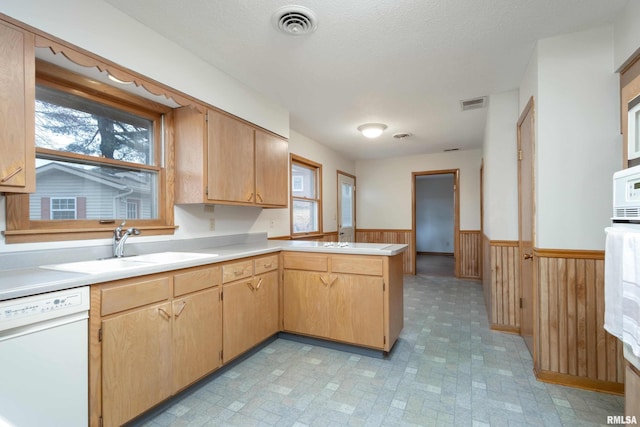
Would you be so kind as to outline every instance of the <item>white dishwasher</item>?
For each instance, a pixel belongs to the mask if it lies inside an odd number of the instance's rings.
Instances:
[[[88,426],[88,329],[89,287],[76,288],[9,300],[0,301],[0,426],[30,427],[35,426],[65,427]]]

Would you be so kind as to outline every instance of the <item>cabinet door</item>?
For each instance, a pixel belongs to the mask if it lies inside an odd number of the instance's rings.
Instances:
[[[0,23],[0,94],[0,192],[9,192],[26,193],[35,191],[35,70],[34,35],[6,23]]]
[[[250,348],[255,344],[255,337],[256,319],[253,292],[254,285],[252,277],[247,279],[230,283],[223,286],[223,358],[225,363],[233,359]]]
[[[242,203],[255,203],[254,146],[254,128],[238,120],[218,112],[211,110],[208,113],[208,200],[228,201]]]
[[[331,275],[330,288],[330,301],[328,305],[331,309],[330,322],[331,338],[341,341],[371,347],[384,348],[384,302],[383,279],[379,277],[352,275]]]
[[[102,344],[102,371],[103,421],[105,426],[118,426],[138,415],[171,395],[171,306],[168,302],[113,317],[102,322],[103,339]]]
[[[262,341],[278,332],[279,328],[278,322],[279,306],[278,302],[279,298],[278,287],[278,271],[274,271],[254,277],[254,290],[253,294],[256,317],[254,324],[255,338],[256,344]]]
[[[204,113],[189,106],[174,109],[174,113],[175,165],[175,204],[181,204],[206,202],[205,188],[207,184],[206,171],[206,163],[207,159],[203,158],[206,151],[207,136],[206,125],[206,117]]]
[[[174,321],[172,346],[173,350],[173,370],[174,392],[182,389],[219,367],[221,362],[220,353],[222,346],[222,315],[219,291],[217,287],[173,301],[173,317]]]
[[[276,206],[282,206],[286,207],[288,204],[288,145],[287,141],[259,130],[255,130],[255,162],[256,184],[256,203],[261,205]]]
[[[329,275],[325,273],[289,270],[285,270],[283,286],[283,312],[284,330],[320,337],[330,337],[329,295],[328,280]]]

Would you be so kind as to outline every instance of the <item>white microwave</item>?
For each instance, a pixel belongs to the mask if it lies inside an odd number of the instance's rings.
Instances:
[[[640,157],[640,96],[638,96],[628,103],[628,125],[627,140],[628,152],[627,159],[632,160]]]
[[[640,165],[632,167],[616,172],[613,176],[613,221],[634,221],[632,222],[640,221]]]

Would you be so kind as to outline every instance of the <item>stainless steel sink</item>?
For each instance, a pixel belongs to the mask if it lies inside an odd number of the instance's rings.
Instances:
[[[176,264],[183,262],[207,258],[215,258],[217,254],[196,253],[188,252],[162,252],[121,258],[111,258],[58,264],[46,265],[41,266],[41,268],[62,271],[90,274],[96,274],[137,269],[157,265],[165,265]]]

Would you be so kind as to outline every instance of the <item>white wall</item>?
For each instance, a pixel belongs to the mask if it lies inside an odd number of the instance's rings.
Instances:
[[[517,130],[519,95],[517,90],[491,95],[489,99],[483,149],[484,195],[484,217],[483,232],[491,240],[518,240],[518,191]]]
[[[604,228],[608,225],[611,212],[611,175],[619,167],[621,155],[621,136],[619,132],[619,80],[613,69],[613,28],[609,26],[546,39],[538,41],[536,57],[531,64],[537,69],[528,71],[520,89],[520,108],[538,86],[535,102],[536,138],[536,247],[545,248],[600,250],[604,248]],[[528,78],[537,74],[537,81],[533,83]]]
[[[634,0],[629,0],[623,11],[617,18],[614,24],[614,69],[619,71],[619,68],[640,49],[640,1]]]
[[[416,194],[416,252],[454,253],[454,220],[455,216],[454,205],[454,174],[443,174],[441,175],[426,175],[417,177],[415,190]]]
[[[480,188],[479,179],[481,159],[481,150],[462,151],[421,155],[384,159],[356,161],[358,218],[358,229],[412,229],[412,172],[421,172],[454,169],[460,169],[460,230],[480,230]]]
[[[289,120],[288,111],[172,42],[109,5],[100,0],[21,0],[0,2],[0,12],[103,57],[116,63],[197,98],[281,135],[289,137]]]

